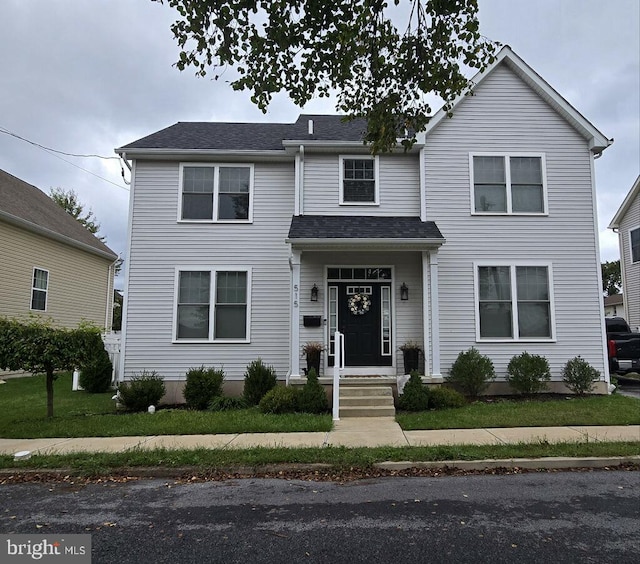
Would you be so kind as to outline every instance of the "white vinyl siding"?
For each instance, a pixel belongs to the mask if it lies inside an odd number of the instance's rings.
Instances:
[[[33,282],[31,296],[31,310],[42,311],[46,311],[47,307],[47,296],[49,280],[49,272],[43,269],[35,268],[33,270]]]
[[[248,223],[252,222],[253,180],[253,164],[225,164],[181,163],[180,168],[180,194],[178,210],[179,221],[190,222],[232,222]]]
[[[620,246],[622,282],[624,298],[624,308],[627,321],[632,329],[639,330],[640,326],[640,261],[636,260],[638,256],[634,257],[632,245],[632,233],[640,233],[640,195],[637,195],[620,221],[619,228],[619,238]]]
[[[180,167],[178,162],[136,161],[132,203],[133,217],[127,298],[128,318],[124,356],[126,379],[143,370],[156,370],[167,380],[182,380],[189,368],[201,365],[223,367],[227,381],[242,380],[248,363],[260,357],[275,368],[279,379],[285,379],[289,365],[290,274],[288,246],[284,242],[290,226],[294,203],[294,167],[292,162],[254,162],[253,223],[176,222],[176,207],[180,198]],[[238,272],[250,270],[249,311],[247,334],[251,338],[242,342],[198,340],[190,343],[177,340],[175,325],[177,270]],[[215,296],[211,296],[209,304],[215,304]]]
[[[549,360],[554,380],[561,380],[561,369],[568,360],[579,354],[604,374],[606,360],[602,344],[601,291],[598,283],[597,234],[594,224],[594,202],[592,197],[591,154],[586,140],[506,66],[501,65],[456,108],[451,119],[443,120],[427,137],[424,151],[427,219],[435,221],[446,239],[439,252],[439,300],[442,373],[446,376],[459,353],[473,346],[492,359],[499,379],[505,377],[508,360],[525,349],[530,353],[543,355]],[[548,264],[553,266],[550,292],[553,297],[554,340],[534,342],[477,340],[476,323],[476,297],[474,291],[474,262],[486,264]],[[545,155],[547,215],[518,215],[486,216],[474,213],[470,193],[470,154],[499,155]]]

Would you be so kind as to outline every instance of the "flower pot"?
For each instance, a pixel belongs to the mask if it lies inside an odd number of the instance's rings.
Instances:
[[[311,368],[315,368],[317,376],[321,375],[320,374],[320,365],[321,351],[311,351],[306,353],[307,371],[307,375],[311,369]]]
[[[408,349],[403,351],[404,370],[404,374],[410,374],[414,370],[419,370],[419,357],[420,351],[417,349]]]

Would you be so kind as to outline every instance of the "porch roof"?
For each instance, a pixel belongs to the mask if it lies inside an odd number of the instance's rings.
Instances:
[[[444,244],[445,240],[434,221],[423,222],[418,216],[353,216],[331,215],[304,215],[302,216],[293,216],[288,236],[286,241],[297,247],[315,247],[322,248],[338,246],[369,246],[378,248],[389,247],[397,248],[402,247],[421,249],[435,248]]]

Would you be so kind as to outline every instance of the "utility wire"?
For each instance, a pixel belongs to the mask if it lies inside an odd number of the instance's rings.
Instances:
[[[0,133],[6,134],[30,144],[46,152],[52,156],[75,167],[117,187],[124,190],[129,191],[129,189],[80,166],[60,156],[63,155],[81,158],[99,158],[105,160],[113,159],[114,160],[120,161],[120,157],[110,157],[94,154],[78,154],[61,151],[45,146],[25,138],[12,132],[0,125]],[[121,163],[121,167],[124,180],[124,171]]]

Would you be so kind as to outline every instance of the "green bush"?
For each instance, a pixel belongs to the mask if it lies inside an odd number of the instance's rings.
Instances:
[[[277,382],[277,378],[275,370],[272,366],[268,366],[263,363],[262,359],[259,358],[249,364],[245,373],[244,384],[244,397],[249,405],[258,405],[260,401],[268,391],[275,387]]]
[[[429,403],[429,391],[426,386],[422,383],[422,379],[418,371],[411,371],[409,379],[403,389],[403,393],[398,398],[398,408],[405,411],[423,411],[428,409]]]
[[[466,399],[462,394],[451,388],[445,387],[438,387],[429,389],[429,409],[436,409],[434,410],[463,407],[466,403]]]
[[[525,351],[521,354],[513,357],[508,364],[506,379],[512,389],[522,394],[532,394],[547,390],[547,383],[551,377],[548,361],[545,357],[538,355],[532,355]]]
[[[108,354],[104,347],[101,337],[98,335],[94,343],[92,343],[88,359],[80,366],[80,372],[79,383],[82,388],[89,393],[103,393],[107,391],[111,384],[113,371],[113,367]]]
[[[327,412],[329,408],[327,397],[324,388],[319,382],[315,368],[312,367],[308,373],[306,382],[299,393],[298,402],[298,407],[301,412],[317,414]]]
[[[134,411],[146,411],[150,405],[156,406],[165,393],[165,386],[162,377],[154,371],[143,371],[142,373],[134,375],[130,381],[122,382],[118,388],[118,393],[120,401],[127,410]]]
[[[298,409],[299,390],[292,387],[280,386],[276,386],[266,393],[259,403],[259,409],[262,413],[279,414],[296,412]]]
[[[217,396],[211,399],[208,405],[208,409],[211,411],[229,411],[243,409],[247,408],[247,403],[243,397]]]
[[[456,360],[451,367],[447,381],[466,396],[477,397],[488,385],[495,377],[495,370],[492,362],[488,357],[483,355],[473,347],[467,351],[460,352]]]
[[[183,393],[187,406],[192,409],[201,410],[206,409],[213,398],[222,394],[222,388],[224,377],[224,370],[211,367],[200,366],[202,367],[189,369],[186,375],[186,382],[184,388]]]
[[[579,356],[577,356],[567,362],[563,369],[563,381],[568,388],[573,392],[579,395],[583,395],[592,391],[594,386],[594,382],[600,379],[601,373],[593,367],[586,361]]]

